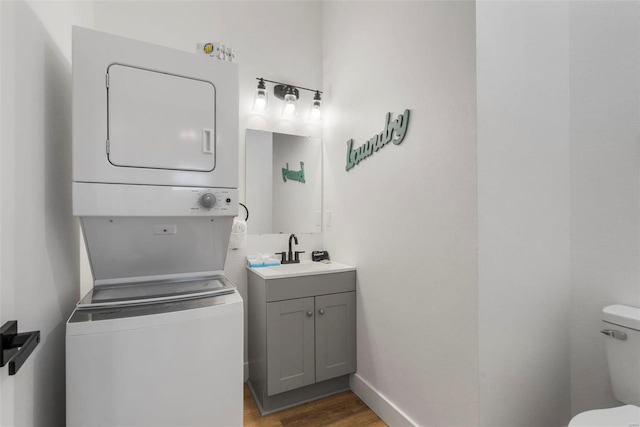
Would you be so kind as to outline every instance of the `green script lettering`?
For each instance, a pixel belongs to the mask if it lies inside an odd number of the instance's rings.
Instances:
[[[287,183],[287,179],[297,181],[301,183],[305,183],[304,164],[301,160],[300,165],[300,171],[294,171],[289,169],[288,163],[286,163],[286,168],[282,168],[282,173],[283,181]]]
[[[398,139],[393,141],[394,145],[399,145],[404,140],[406,133],[409,120],[409,110],[405,110],[404,114],[399,115],[396,121],[397,123],[395,127],[396,134],[398,135]]]
[[[351,139],[347,141],[346,166],[346,171],[348,171],[355,166],[355,162],[352,159],[352,155],[353,151],[352,149],[354,140],[352,139]]]
[[[385,115],[385,125],[382,131],[372,137],[360,146],[354,149],[354,139],[349,139],[347,142],[346,163],[345,170],[348,171],[363,160],[377,152],[386,145],[391,142],[395,145],[402,144],[407,132],[410,114],[410,110],[406,109],[403,114],[399,114],[397,118],[392,121],[390,112]]]

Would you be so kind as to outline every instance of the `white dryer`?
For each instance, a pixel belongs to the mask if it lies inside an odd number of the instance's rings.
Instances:
[[[94,288],[82,298],[67,323],[66,360],[68,426],[230,426],[242,424],[243,337],[243,305],[241,297],[223,271],[233,218],[238,212],[238,65],[187,52],[170,49],[82,28],[73,28],[73,212],[80,220],[94,280]]]
[[[237,64],[213,59],[207,56],[167,48],[74,26],[73,34],[73,183],[111,183],[176,186],[238,188],[238,75]]]

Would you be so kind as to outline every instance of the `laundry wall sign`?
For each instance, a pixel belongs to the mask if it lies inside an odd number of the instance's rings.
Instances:
[[[406,136],[410,115],[410,110],[406,109],[403,114],[399,114],[397,118],[392,121],[390,112],[386,114],[385,125],[384,129],[379,133],[375,135],[357,148],[354,148],[354,139],[347,140],[346,165],[345,170],[348,171],[365,159],[372,155],[391,142],[395,145],[400,145]]]
[[[300,161],[300,171],[290,170],[287,162],[286,167],[282,169],[282,177],[284,182],[288,182],[286,181],[289,180],[297,181],[301,183],[305,183],[304,162]]]

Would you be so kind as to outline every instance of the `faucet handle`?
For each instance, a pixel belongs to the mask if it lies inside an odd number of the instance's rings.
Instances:
[[[299,254],[304,253],[306,252],[304,251],[295,251],[295,261],[297,262],[301,261],[299,259]]]
[[[281,263],[286,263],[286,252],[282,251],[284,252],[277,252],[274,254],[278,255],[281,255]]]

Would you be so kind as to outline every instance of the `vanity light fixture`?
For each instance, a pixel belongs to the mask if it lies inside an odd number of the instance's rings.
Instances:
[[[254,111],[259,112],[264,112],[267,108],[267,92],[265,82],[274,83],[274,96],[284,102],[282,110],[282,116],[286,118],[292,118],[296,116],[297,104],[300,97],[300,90],[314,92],[313,103],[308,118],[311,120],[317,120],[321,119],[321,106],[322,102],[321,97],[322,91],[318,90],[301,87],[279,82],[268,80],[260,77],[256,79],[259,81],[254,102]]]

